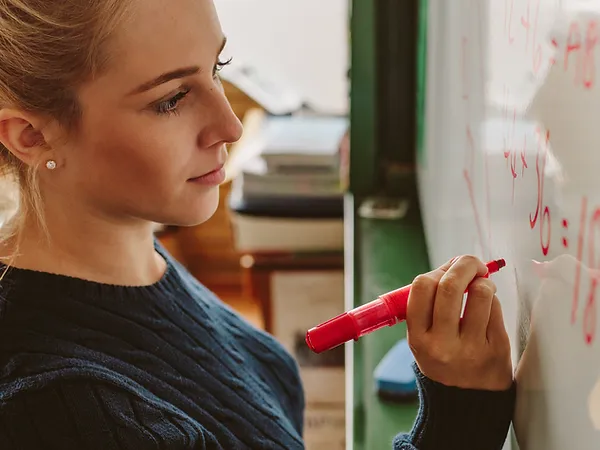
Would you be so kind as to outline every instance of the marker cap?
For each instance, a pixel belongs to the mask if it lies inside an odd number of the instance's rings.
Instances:
[[[313,352],[318,353],[325,351],[338,346],[350,340],[358,339],[356,326],[352,317],[348,313],[344,313],[307,331],[306,336],[306,343]]]
[[[407,288],[402,288],[356,308],[341,314],[307,331],[306,338],[307,344],[314,352],[318,353],[332,349],[350,340],[356,340],[364,335],[386,326],[391,326],[397,323],[399,312],[403,311],[402,321],[405,316],[406,307],[405,303],[399,310],[394,301],[394,295],[407,295]]]

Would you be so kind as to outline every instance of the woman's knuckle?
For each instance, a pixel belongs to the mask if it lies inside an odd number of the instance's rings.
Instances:
[[[445,297],[453,297],[462,294],[462,290],[459,285],[458,281],[452,275],[448,274],[440,282],[438,286],[438,293]]]
[[[434,361],[438,363],[442,363],[447,360],[447,353],[444,352],[440,347],[436,345],[433,345],[429,347],[428,354],[429,358]]]
[[[481,262],[481,260],[477,257],[473,255],[469,254],[466,254],[461,257],[462,261],[468,264],[480,264]]]
[[[470,362],[476,362],[485,359],[485,356],[482,351],[481,347],[473,343],[463,345],[463,355],[464,359]]]
[[[421,292],[426,291],[432,289],[435,285],[435,281],[429,275],[425,274],[419,274],[414,280],[411,286],[411,291],[417,291]]]
[[[472,283],[472,284],[469,288],[470,293],[477,297],[488,298],[492,299],[496,291],[496,287],[494,283],[490,280],[484,279],[478,279]]]
[[[453,355],[451,354],[452,353],[439,351],[436,355],[436,360],[440,365],[445,366],[449,366],[453,363],[454,359]]]
[[[441,343],[430,342],[427,348],[428,357],[432,360],[439,364],[444,365],[448,365],[452,363],[455,359],[455,354],[451,347],[450,347]]]

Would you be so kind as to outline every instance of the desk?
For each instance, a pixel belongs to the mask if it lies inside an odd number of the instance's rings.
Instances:
[[[380,294],[412,282],[415,276],[429,270],[424,233],[418,210],[413,204],[405,218],[397,220],[385,220],[354,218],[354,237],[355,255],[354,268],[355,290],[355,306],[365,303],[375,298]],[[380,401],[374,392],[373,370],[390,348],[399,340],[406,336],[406,329],[403,323],[394,327],[382,329],[364,337],[354,344],[353,357],[348,366],[353,372],[354,383],[352,395],[353,413],[353,450],[389,450],[394,436],[400,432],[409,431],[416,416],[418,403],[393,404]]]

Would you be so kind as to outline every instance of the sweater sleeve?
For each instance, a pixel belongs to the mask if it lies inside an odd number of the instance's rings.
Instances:
[[[94,382],[77,381],[73,382],[58,382],[39,390],[18,393],[15,397],[5,402],[0,402],[0,449],[15,450],[44,450],[48,449],[75,450],[120,450],[176,448],[221,449],[213,436],[193,421],[184,416],[153,405],[122,389],[112,386]]]
[[[503,447],[513,415],[516,389],[514,382],[511,388],[505,391],[494,391],[472,390],[446,386],[428,378],[415,366],[419,391],[420,408],[412,430],[409,434],[400,434],[394,439],[393,450],[499,450]]]

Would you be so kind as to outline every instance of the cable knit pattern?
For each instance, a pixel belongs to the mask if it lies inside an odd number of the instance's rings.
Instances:
[[[0,449],[13,450],[46,449],[67,450],[224,449],[303,449],[302,436],[304,398],[297,366],[289,354],[269,335],[253,327],[215,297],[157,244],[157,248],[167,261],[167,272],[156,284],[144,288],[107,285],[64,276],[12,268],[0,283]]]

